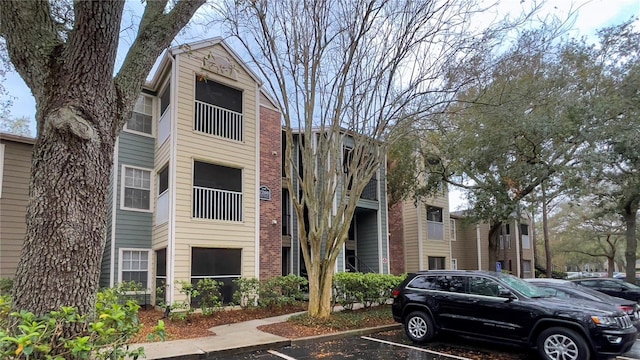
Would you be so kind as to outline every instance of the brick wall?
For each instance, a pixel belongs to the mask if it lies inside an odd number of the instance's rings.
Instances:
[[[265,185],[271,190],[271,201],[260,200],[260,251],[259,255],[260,261],[260,279],[265,279],[281,275],[282,271],[282,227],[281,196],[282,192],[281,185],[282,176],[281,171],[282,156],[281,151],[281,118],[280,113],[273,109],[260,106],[260,186]],[[277,223],[273,224],[274,219]]]
[[[389,258],[390,264],[390,270],[391,274],[398,275],[405,272],[404,255],[404,239],[403,216],[403,202],[399,202],[389,208],[389,230],[390,234],[389,243],[389,250],[390,254]]]

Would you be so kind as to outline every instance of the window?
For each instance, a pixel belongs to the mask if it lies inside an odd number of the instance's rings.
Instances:
[[[281,220],[282,224],[282,235],[292,235],[291,214],[291,201],[288,189],[284,188],[286,189],[282,189],[282,218]]]
[[[158,182],[157,186],[158,188],[158,193],[156,202],[155,221],[156,224],[162,224],[167,222],[169,218],[169,194],[168,190],[169,180],[169,167],[167,163],[157,174]]]
[[[444,232],[443,213],[443,209],[438,207],[430,206],[426,206],[427,216],[427,236],[429,240],[444,240]]]
[[[531,247],[531,243],[529,235],[529,228],[527,224],[520,224],[521,233],[522,241],[522,245],[523,249],[530,249]]]
[[[243,141],[243,95],[242,91],[223,85],[214,81],[203,79],[200,75],[196,75],[195,79],[196,85],[195,108],[194,130],[208,134],[238,141]]]
[[[445,269],[445,257],[435,257],[429,256],[428,259],[428,269],[431,270],[441,270]]]
[[[168,190],[168,184],[169,180],[168,171],[168,165],[165,165],[160,171],[158,174],[158,195],[160,195],[164,193],[164,192]]]
[[[523,274],[525,278],[533,277],[532,274],[532,265],[530,260],[523,260],[522,262],[523,270]]]
[[[155,289],[156,293],[155,306],[161,306],[165,305],[166,301],[166,291],[167,269],[166,263],[167,257],[167,253],[166,249],[160,249],[155,252],[156,260],[156,274]]]
[[[132,210],[141,210],[150,211],[151,175],[151,171],[143,169],[125,166],[124,166],[122,183],[123,187],[121,203],[123,209]]]
[[[455,219],[450,219],[450,240],[452,241],[456,241],[456,226]]]
[[[506,224],[501,228],[500,241],[500,248],[505,249],[511,249],[510,229],[510,225]]]
[[[194,162],[193,191],[193,217],[196,218],[231,221],[242,221],[242,207],[243,203],[242,184],[242,170],[218,165],[196,161]]]
[[[469,294],[488,296],[499,296],[499,284],[493,280],[477,276],[473,276],[469,278]]]
[[[407,286],[407,287],[420,289],[427,290],[436,290],[437,288],[437,278],[434,276],[416,276]]]
[[[444,276],[437,276],[437,290],[449,292],[461,293],[465,293],[465,281],[464,277],[460,276],[455,276],[448,275]]]
[[[152,125],[153,121],[152,117],[153,111],[153,102],[152,98],[142,95],[138,99],[135,105],[131,116],[126,125],[126,130],[152,135]]]
[[[164,115],[164,114],[169,107],[170,103],[170,83],[168,83],[160,97],[160,112],[161,116]]]
[[[133,281],[142,284],[142,288],[146,289],[149,288],[149,283],[148,279],[149,271],[149,263],[148,259],[149,255],[149,250],[132,250],[120,249],[120,282],[128,282]]]
[[[223,302],[226,304],[231,303],[234,290],[233,280],[237,279],[241,277],[241,249],[211,248],[192,248],[191,269],[191,282],[196,288],[198,282],[202,279],[214,279],[224,284],[220,290],[223,297]]]
[[[457,264],[457,259],[451,259],[451,270],[456,270],[458,269]]]
[[[170,106],[170,84],[168,83],[164,89],[160,97],[160,116],[158,121],[157,140],[157,145],[160,146],[167,140],[171,132],[171,111],[168,110]]]

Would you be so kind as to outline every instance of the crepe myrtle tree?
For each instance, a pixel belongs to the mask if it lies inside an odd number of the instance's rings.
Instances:
[[[40,315],[63,306],[75,306],[81,314],[90,313],[94,304],[99,278],[101,258],[105,242],[105,206],[116,138],[123,127],[141,90],[142,85],[157,58],[171,43],[174,37],[189,21],[205,0],[153,1],[146,1],[136,37],[121,67],[114,77],[114,71],[125,0],[100,1],[0,1],[0,35],[4,40],[11,63],[30,89],[36,100],[37,139],[34,147],[30,187],[30,197],[26,218],[27,228],[25,241],[15,277],[13,309],[30,311]]]
[[[456,88],[441,77],[447,66],[471,55],[482,41],[491,42],[500,31],[497,26],[492,34],[470,27],[472,17],[495,5],[473,1],[385,1],[375,0],[359,1],[343,0],[310,2],[297,0],[269,1],[265,0],[245,1],[228,0],[219,3],[218,12],[228,35],[243,45],[265,81],[265,86],[274,96],[282,113],[286,144],[285,156],[286,182],[297,217],[301,249],[309,278],[309,315],[320,318],[329,317],[331,310],[331,280],[361,193],[380,168],[386,166],[386,150],[399,136],[393,129],[407,129],[404,125],[450,99]]]

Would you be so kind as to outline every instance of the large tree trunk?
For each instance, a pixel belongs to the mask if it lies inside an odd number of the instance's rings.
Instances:
[[[89,313],[93,306],[99,278],[101,258],[104,246],[106,197],[109,187],[109,177],[113,156],[114,137],[109,129],[100,129],[96,124],[109,124],[104,120],[115,115],[108,110],[114,107],[86,93],[85,99],[92,99],[90,106],[83,106],[81,112],[65,107],[39,114],[45,126],[41,128],[34,148],[30,192],[30,200],[27,210],[27,234],[15,278],[14,309],[27,309],[39,315],[64,306],[75,306],[81,314]],[[88,115],[85,119],[78,117],[80,113]]]
[[[314,270],[309,273],[309,299],[308,312],[310,316],[318,318],[328,318],[332,311],[331,305],[332,285],[332,281],[335,265],[336,264],[329,264],[323,261],[319,266],[311,266]]]
[[[495,222],[491,224],[488,236],[489,244],[488,254],[489,260],[489,270],[496,270],[496,264],[498,260],[499,252],[499,240],[500,230],[502,226],[502,222]]]

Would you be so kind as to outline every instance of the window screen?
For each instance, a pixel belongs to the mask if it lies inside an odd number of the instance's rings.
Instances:
[[[200,76],[196,75],[196,100],[237,112],[242,114],[242,91],[234,89],[211,80],[202,80]]]

